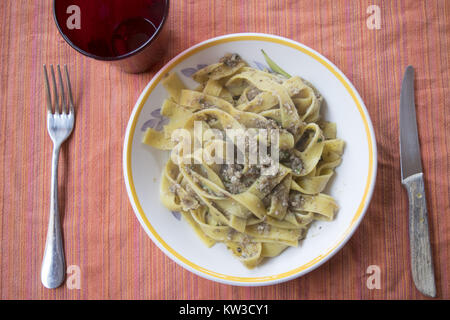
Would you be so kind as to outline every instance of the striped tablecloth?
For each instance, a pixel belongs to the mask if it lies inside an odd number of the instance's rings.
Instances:
[[[369,299],[424,299],[413,285],[410,270],[407,219],[407,197],[400,182],[398,110],[401,78],[408,63],[416,68],[416,98],[418,125],[422,151],[438,297],[448,299],[450,295],[449,263],[450,255],[450,160],[449,73],[450,1],[295,1],[291,0],[253,1],[172,0],[168,25],[171,35],[167,56],[150,72],[138,75],[125,74],[107,64],[86,58],[69,47],[59,34],[52,18],[51,1],[17,1],[0,1],[0,299]],[[122,174],[122,148],[125,130],[132,109],[140,93],[156,71],[179,52],[207,38],[234,32],[262,32],[284,36],[298,41],[322,53],[338,66],[353,83],[365,102],[374,125],[378,147],[378,174],[372,203],[360,227],[345,247],[324,265],[301,278],[277,285],[256,288],[234,287],[203,279],[183,269],[164,255],[151,241],[140,226],[128,201]],[[69,64],[77,105],[76,129],[63,148],[60,171],[61,198],[65,248],[67,264],[80,271],[80,289],[67,284],[55,290],[48,290],[41,285],[39,275],[47,228],[52,144],[46,131],[42,63]],[[367,282],[372,265],[379,266],[380,288],[368,289]],[[381,9],[379,30],[371,17],[371,4]]]

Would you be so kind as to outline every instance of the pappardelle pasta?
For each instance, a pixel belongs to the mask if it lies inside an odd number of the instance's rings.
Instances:
[[[247,268],[254,268],[266,257],[275,257],[288,247],[296,247],[314,220],[333,220],[338,209],[337,202],[323,191],[340,163],[345,141],[336,138],[336,124],[320,119],[320,109],[323,99],[319,92],[308,82],[299,77],[251,68],[238,54],[226,54],[220,61],[198,70],[192,77],[199,85],[195,90],[187,89],[175,72],[163,78],[163,84],[169,94],[161,108],[161,115],[170,119],[161,132],[150,128],[144,134],[143,143],[162,150],[171,150],[171,155],[162,174],[160,189],[161,202],[171,211],[179,211],[208,247],[222,241]],[[242,140],[243,144],[230,143],[229,135],[231,131]]]

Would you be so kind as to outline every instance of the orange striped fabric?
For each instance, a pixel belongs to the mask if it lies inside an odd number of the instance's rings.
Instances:
[[[0,1],[0,246],[0,299],[313,299],[424,299],[415,288],[410,273],[407,205],[407,197],[400,182],[398,138],[398,110],[401,79],[406,65],[411,64],[416,68],[416,106],[425,177],[438,298],[450,299],[449,263],[450,257],[450,154],[449,81],[450,2],[446,1],[301,1],[287,0],[217,1],[209,0],[171,1],[170,17],[167,26],[171,32],[168,52],[164,59],[148,73],[137,75],[126,74],[107,64],[86,58],[69,47],[58,33],[52,17],[51,1]],[[234,32],[262,32],[284,36],[298,41],[322,53],[338,66],[354,84],[365,102],[374,125],[378,146],[379,167],[375,191],[370,207],[361,225],[346,246],[325,264],[305,276],[282,284],[265,287],[233,287],[203,279],[183,269],[164,255],[151,241],[140,226],[128,201],[122,174],[122,149],[125,130],[131,111],[140,93],[158,69],[179,52],[207,38]],[[76,127],[70,140],[64,145],[60,165],[60,193],[67,264],[80,267],[80,289],[67,283],[53,291],[41,286],[39,274],[48,221],[51,143],[46,130],[44,96],[41,67],[43,63],[67,64],[71,73],[77,112]],[[380,268],[380,289],[368,289],[368,267],[374,265]],[[380,29],[368,29],[369,5],[380,7]]]

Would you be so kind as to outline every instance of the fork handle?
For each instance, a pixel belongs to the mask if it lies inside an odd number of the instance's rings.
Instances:
[[[47,288],[51,289],[59,287],[63,283],[65,276],[65,262],[61,228],[58,207],[58,165],[60,145],[54,145],[53,149],[52,160],[51,183],[50,212],[46,243],[41,270],[41,283]]]

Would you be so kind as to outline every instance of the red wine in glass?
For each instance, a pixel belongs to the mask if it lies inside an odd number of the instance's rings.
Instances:
[[[118,60],[134,54],[150,43],[159,32],[168,13],[168,0],[54,0],[54,10],[55,18],[58,28],[68,43],[77,50],[88,56],[101,60]]]
[[[140,47],[147,42],[150,37],[155,33],[157,29],[153,22],[147,19],[143,18],[130,18],[120,23],[113,31],[111,47],[113,52],[118,56],[123,55],[136,49]]]

